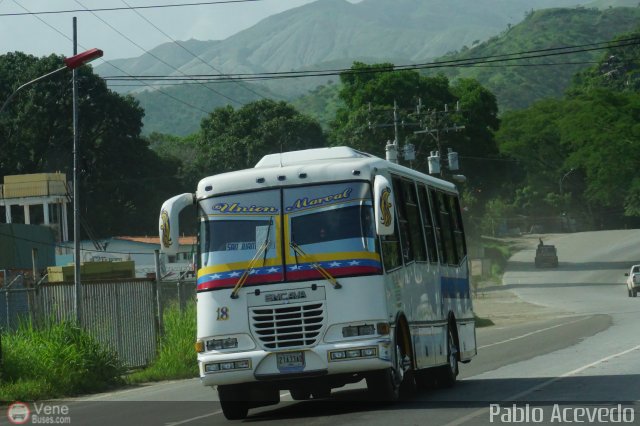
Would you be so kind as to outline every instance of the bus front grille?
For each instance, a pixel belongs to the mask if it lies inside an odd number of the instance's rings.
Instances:
[[[262,347],[267,350],[308,347],[315,345],[319,338],[324,325],[325,309],[324,302],[315,302],[306,304],[271,307],[260,307],[250,308],[251,327],[253,335],[258,339]]]

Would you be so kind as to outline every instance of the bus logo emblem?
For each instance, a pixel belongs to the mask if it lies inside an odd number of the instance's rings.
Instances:
[[[392,218],[390,210],[392,206],[391,202],[389,202],[389,198],[391,194],[390,188],[386,187],[381,194],[381,200],[380,205],[381,215],[380,220],[382,225],[386,226],[390,226]]]
[[[165,210],[161,211],[160,221],[161,219],[160,229],[162,233],[162,243],[165,248],[169,248],[171,246],[172,242],[170,235],[170,226],[169,215],[167,211]]]
[[[265,294],[265,302],[276,302],[281,301],[286,303],[291,300],[295,300],[307,298],[306,292],[303,290],[294,291],[288,292]]]

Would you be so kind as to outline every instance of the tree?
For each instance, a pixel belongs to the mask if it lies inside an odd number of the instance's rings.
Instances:
[[[236,110],[230,106],[218,108],[202,121],[198,146],[202,152],[196,166],[203,172],[203,176],[253,167],[258,160],[267,154],[295,150],[324,147],[326,143],[325,137],[319,124],[311,118],[300,113],[287,103],[264,99],[248,104]]]
[[[637,176],[637,166],[640,162],[638,144],[640,140],[640,96],[634,93],[617,93],[610,90],[591,88],[587,93],[576,93],[564,100],[549,100],[537,102],[526,110],[505,114],[497,138],[501,152],[517,159],[524,172],[523,180],[514,184],[519,187],[529,187],[530,191],[520,191],[518,205],[524,210],[532,211],[527,206],[537,205],[548,214],[558,214],[568,206],[568,197],[573,198],[574,214],[594,213],[593,221],[608,226],[620,226],[623,214],[636,217],[640,211],[639,196],[640,180]],[[564,183],[565,193],[560,195],[560,182],[568,170],[575,170],[569,181]]]
[[[343,84],[340,96],[345,106],[339,110],[333,123],[330,137],[332,145],[348,145],[381,157],[385,156],[385,142],[395,139],[392,110],[395,102],[398,106],[400,137],[399,144],[412,143],[417,147],[417,159],[410,164],[415,170],[428,171],[427,161],[428,153],[436,148],[434,140],[429,135],[413,133],[431,125],[428,118],[429,111],[443,111],[446,105],[451,112],[450,119],[452,125],[465,126],[464,131],[441,134],[444,157],[449,146],[460,153],[462,171],[467,177],[470,186],[475,189],[492,187],[502,168],[503,161],[488,167],[486,161],[498,158],[498,150],[492,134],[499,126],[495,96],[473,79],[459,79],[452,85],[443,74],[432,77],[421,76],[417,71],[395,71],[392,64],[367,65],[356,61],[349,72],[342,73],[340,77]],[[453,111],[458,101],[461,112]],[[419,115],[416,108],[419,102],[422,106]],[[478,191],[483,197],[489,192]]]
[[[140,135],[144,113],[132,97],[123,97],[107,89],[105,82],[93,73],[89,65],[78,68],[79,104],[80,198],[82,215],[93,228],[98,237],[130,233],[155,233],[156,221],[155,210],[159,209],[160,201],[173,192],[175,169],[148,149],[148,144]],[[63,171],[70,178],[72,174],[73,153],[72,118],[72,96],[69,72],[63,71],[20,91],[0,117],[0,174],[5,175]],[[60,67],[64,58],[54,55],[40,58],[20,53],[11,53],[0,57],[0,98],[5,99],[21,84]]]

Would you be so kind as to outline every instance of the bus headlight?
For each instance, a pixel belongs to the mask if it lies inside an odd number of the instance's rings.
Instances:
[[[232,349],[238,347],[238,342],[237,338],[227,338],[223,339],[211,339],[206,341],[206,350],[209,351],[213,350]]]
[[[342,328],[342,333],[343,337],[355,337],[360,336],[371,335],[375,334],[375,326],[372,324],[364,324],[366,325],[352,326],[347,326]]]
[[[329,351],[329,362],[348,360],[355,359],[369,358],[373,358],[377,357],[378,352],[376,347],[366,347],[364,348],[357,348],[341,350]]]
[[[214,373],[231,371],[240,370],[244,370],[251,369],[251,360],[247,359],[242,359],[242,360],[219,362],[205,364],[204,369],[205,373]]]

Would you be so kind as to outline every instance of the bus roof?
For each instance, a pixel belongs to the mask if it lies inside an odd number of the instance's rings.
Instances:
[[[198,199],[219,194],[264,189],[274,187],[315,184],[332,181],[363,180],[370,181],[378,171],[386,171],[427,182],[435,187],[450,191],[456,191],[455,185],[451,183],[351,148],[342,146],[286,152],[279,154],[270,154],[263,157],[254,168],[219,174],[202,179],[199,183],[196,195]]]

